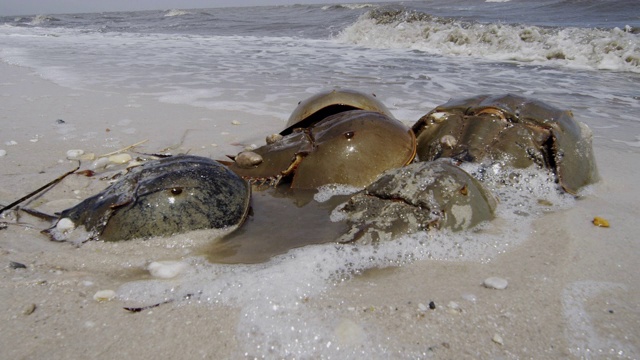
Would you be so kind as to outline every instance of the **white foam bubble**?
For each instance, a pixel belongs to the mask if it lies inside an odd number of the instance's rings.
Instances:
[[[318,202],[325,202],[334,196],[341,195],[348,195],[353,194],[363,189],[362,188],[341,184],[327,184],[329,185],[324,185],[318,188],[318,192],[314,196],[314,200]]]
[[[156,261],[149,264],[147,268],[152,276],[158,278],[162,278],[166,279],[173,278],[184,272],[187,268],[189,264],[179,261]]]
[[[472,163],[464,163],[460,166],[488,187],[500,202],[498,209],[499,216],[508,219],[524,217],[539,216],[547,212],[556,211],[569,208],[575,204],[575,198],[565,193],[556,182],[554,174],[550,171],[533,166],[527,169],[512,169],[504,168],[499,164],[494,164],[490,167]]]

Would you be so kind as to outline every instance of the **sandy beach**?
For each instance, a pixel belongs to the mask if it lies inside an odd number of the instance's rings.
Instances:
[[[162,239],[116,243],[90,242],[79,247],[51,241],[39,232],[49,225],[28,215],[7,213],[0,220],[7,224],[0,231],[0,320],[0,359],[130,358],[135,359],[181,358],[314,358],[314,353],[337,358],[525,359],[600,358],[634,359],[640,357],[640,271],[637,217],[640,207],[634,184],[639,152],[615,150],[599,139],[595,128],[594,146],[601,179],[569,209],[542,216],[524,230],[527,239],[484,261],[417,260],[400,266],[368,269],[352,277],[330,281],[321,291],[310,290],[292,300],[288,296],[260,320],[300,319],[295,332],[261,324],[250,326],[257,315],[242,301],[203,299],[176,301],[134,313],[122,308],[153,304],[163,300],[157,292],[144,301],[126,293],[136,281],[162,282],[167,289],[198,272],[188,272],[173,279],[154,279],[145,268],[152,261],[182,260],[199,270],[202,258],[193,259],[208,237],[188,234]],[[174,153],[185,152],[215,158],[237,153],[243,146],[262,142],[262,136],[280,128],[285,120],[273,117],[248,126],[251,114],[231,111],[214,113],[199,107],[161,103],[141,95],[68,89],[46,81],[28,69],[0,63],[0,149],[7,151],[0,159],[0,202],[5,205],[75,167],[76,162],[65,159],[68,150],[79,149],[100,155],[148,139],[138,150],[152,153],[170,147]],[[58,211],[106,187],[105,181],[73,175],[28,205],[46,212]],[[482,287],[485,278],[500,277],[509,281],[505,290]],[[95,301],[94,296],[99,290],[114,290],[117,296],[109,301]],[[591,224],[595,215],[609,220],[611,228],[600,228]],[[316,340],[298,343],[294,333]]]

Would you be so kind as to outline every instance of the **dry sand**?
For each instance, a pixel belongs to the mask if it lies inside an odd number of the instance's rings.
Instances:
[[[423,260],[395,268],[375,269],[328,287],[325,291],[304,299],[299,311],[319,314],[342,348],[337,357],[358,358],[362,352],[380,358],[420,357],[442,359],[473,359],[640,358],[640,246],[637,217],[640,207],[634,184],[637,178],[638,152],[625,152],[609,148],[596,138],[596,154],[602,180],[573,208],[538,218],[528,240],[487,262]],[[1,220],[12,223],[0,231],[0,359],[127,358],[131,359],[281,357],[282,353],[270,353],[268,344],[248,352],[246,334],[238,326],[245,314],[231,303],[175,302],[133,314],[122,309],[129,304],[119,298],[101,303],[92,299],[97,290],[118,289],[123,282],[150,278],[144,267],[151,261],[189,255],[198,244],[175,245],[176,239],[119,244],[92,242],[77,248],[65,243],[53,243],[38,231],[48,225],[25,215],[20,219],[37,228],[13,224],[13,216]],[[242,144],[263,141],[244,137],[248,115],[234,112],[212,114],[207,110],[187,106],[160,104],[141,96],[66,89],[46,81],[25,69],[1,64],[0,73],[1,144],[7,155],[0,157],[0,203],[8,203],[73,168],[75,164],[65,159],[67,150],[79,148],[96,153],[107,152],[149,138],[142,150],[156,151],[180,142],[186,129],[190,129],[177,149],[215,158],[238,151]],[[99,190],[90,179],[75,177],[33,202],[33,206],[62,199],[83,198]],[[280,119],[263,120],[264,129],[251,128],[250,134],[267,134],[283,125]],[[483,288],[483,279],[493,276],[509,280],[505,290]],[[590,223],[596,215],[610,220],[611,228],[598,228]],[[10,262],[23,263],[27,269],[12,269]],[[436,309],[427,309],[432,300]],[[229,125],[236,119],[241,125]]]

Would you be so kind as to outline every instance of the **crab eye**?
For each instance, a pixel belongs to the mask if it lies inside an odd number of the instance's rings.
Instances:
[[[346,139],[350,139],[354,137],[354,135],[355,135],[353,131],[347,131],[349,132],[345,132],[344,135]]]
[[[184,190],[180,187],[170,188],[170,193],[173,195],[180,195],[183,191]]]

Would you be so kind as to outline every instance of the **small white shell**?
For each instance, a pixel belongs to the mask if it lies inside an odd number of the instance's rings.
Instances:
[[[497,277],[490,277],[486,279],[485,279],[483,283],[484,286],[491,289],[503,290],[504,288],[505,290],[508,285],[508,281],[505,279]]]
[[[67,158],[70,159],[77,159],[84,154],[84,150],[78,149],[71,149],[73,150],[68,150],[66,153]]]
[[[115,291],[111,290],[100,290],[95,293],[93,297],[94,300],[100,302],[109,301],[115,298],[117,296],[116,295]]]
[[[272,134],[267,136],[266,139],[266,143],[268,144],[272,144],[282,139],[283,137],[282,135],[275,133],[277,134]]]
[[[235,161],[238,166],[242,168],[250,168],[259,164],[263,162],[262,156],[254,152],[250,151],[245,151],[240,153],[235,157]]]
[[[110,163],[108,158],[106,157],[103,157],[99,158],[93,162],[90,168],[93,170],[98,170],[103,169]]]

